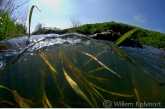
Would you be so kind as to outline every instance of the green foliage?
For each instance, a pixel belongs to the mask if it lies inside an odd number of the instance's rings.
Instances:
[[[48,34],[52,33],[59,34],[63,34],[68,33],[68,30],[66,29],[43,29],[43,28],[39,31],[37,30],[36,32],[36,30],[32,32],[33,35],[42,34]]]
[[[164,35],[160,35],[148,37],[143,37],[139,39],[139,42],[149,46],[152,46],[158,48],[164,48],[165,46],[165,33]]]
[[[42,30],[42,24],[40,23],[38,23],[35,28],[35,31],[38,31],[40,33]]]
[[[155,31],[148,30],[141,28],[126,24],[120,23],[118,23],[113,21],[111,22],[107,22],[91,24],[87,24],[83,25],[75,30],[77,32],[88,35],[91,34],[93,34],[106,31],[108,30],[112,30],[113,32],[118,34],[122,36],[123,35],[127,32],[132,30],[136,28],[139,28],[138,31],[131,35],[130,36],[129,38],[132,39],[136,40],[142,44],[149,45],[147,46],[152,46],[158,48],[164,48],[165,46],[165,34]]]
[[[139,29],[137,28],[134,29],[128,32],[122,36],[117,40],[116,39],[115,43],[117,46],[119,44],[131,35]]]
[[[61,29],[57,30],[42,30],[41,32],[37,31],[36,31],[31,34],[47,34],[51,33],[62,34],[66,33],[71,32],[76,32],[87,35],[103,32],[108,30],[112,30],[115,33],[120,35],[121,36],[125,34],[127,32],[132,30],[136,28],[138,28],[138,31],[129,36],[130,39],[132,39],[136,40],[142,44],[143,44],[159,48],[165,47],[165,34],[159,32],[148,30],[141,28],[126,24],[120,23],[118,23],[113,21],[111,22],[107,22],[91,24],[85,24],[81,26],[74,28],[74,31],[73,30],[73,28],[70,28],[62,30]]]
[[[14,6],[13,0],[5,1],[6,0],[1,0],[0,7],[0,40],[3,40],[16,37],[25,35],[26,33],[26,29],[27,29],[25,25],[26,25],[25,20],[26,22],[26,16],[23,15],[15,16],[14,11],[22,5],[28,2],[29,1],[27,1],[20,5],[16,6]]]
[[[77,28],[78,31],[80,31],[80,33],[85,34],[92,34],[101,32],[109,30],[112,30],[117,33],[120,32],[122,35],[126,33],[126,32],[131,30],[135,28],[134,26],[124,24],[120,23],[117,23],[112,21],[112,22],[97,23],[93,24],[87,24],[80,26],[82,27]]]
[[[1,28],[0,31],[0,40],[8,39],[11,38],[21,36],[25,34],[26,34],[26,26],[23,25],[18,23],[14,23],[17,21],[15,19],[11,19],[8,13],[3,13],[5,14],[1,14],[2,21],[0,27]]]

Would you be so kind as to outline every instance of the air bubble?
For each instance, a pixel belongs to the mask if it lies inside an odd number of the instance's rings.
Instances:
[[[3,65],[0,61],[0,69]]]
[[[0,62],[0,69],[2,69],[5,65],[5,63],[1,61]]]

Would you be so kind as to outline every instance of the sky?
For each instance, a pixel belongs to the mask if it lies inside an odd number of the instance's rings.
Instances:
[[[34,8],[32,18],[31,27],[31,31],[34,31],[37,24],[40,23],[45,27],[55,27],[60,28],[62,29],[71,27],[70,19],[74,19],[80,21],[82,25],[85,24],[98,23],[114,21],[116,22],[123,23],[139,27],[150,30],[157,31],[164,33],[165,33],[165,0],[30,0],[28,4],[29,6],[29,11],[31,7],[31,6],[36,5],[41,11],[41,12],[36,8]],[[15,4],[18,5],[26,1],[27,0],[15,0]],[[23,11],[26,4],[18,8],[19,11]]]

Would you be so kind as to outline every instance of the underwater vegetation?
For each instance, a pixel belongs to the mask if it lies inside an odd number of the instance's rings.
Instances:
[[[83,36],[78,36],[75,34],[68,34],[61,36],[53,38],[42,38],[35,42],[30,44],[21,52],[19,56],[14,57],[10,62],[5,64],[5,66],[1,68],[0,80],[0,107],[47,107],[45,108],[54,107],[104,107],[104,101],[109,100],[113,103],[119,101],[123,101],[135,104],[130,107],[148,107],[141,105],[136,105],[136,102],[140,103],[144,102],[161,102],[161,107],[164,107],[164,93],[165,87],[158,84],[161,82],[156,79],[152,78],[153,74],[149,72],[147,73],[142,69],[138,65],[135,60],[120,49],[115,45],[110,42],[93,40],[87,37]],[[118,106],[113,104],[109,107],[126,107],[122,105]],[[147,69],[152,68],[152,66],[148,66]],[[159,105],[155,106],[159,108]],[[55,44],[50,44],[54,42]]]

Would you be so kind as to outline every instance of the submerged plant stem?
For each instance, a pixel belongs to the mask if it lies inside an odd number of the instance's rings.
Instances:
[[[117,76],[122,79],[125,79],[123,78],[115,72],[109,68],[95,57],[88,53],[83,52],[79,51],[77,52],[80,52],[90,57],[96,61],[102,66],[106,69],[108,70]]]
[[[88,102],[90,106],[93,107],[94,107],[94,106],[84,93],[83,93],[79,87],[69,76],[66,72],[63,66],[62,65],[62,69],[66,78],[68,82],[76,93],[86,101],[87,101],[87,104]]]

